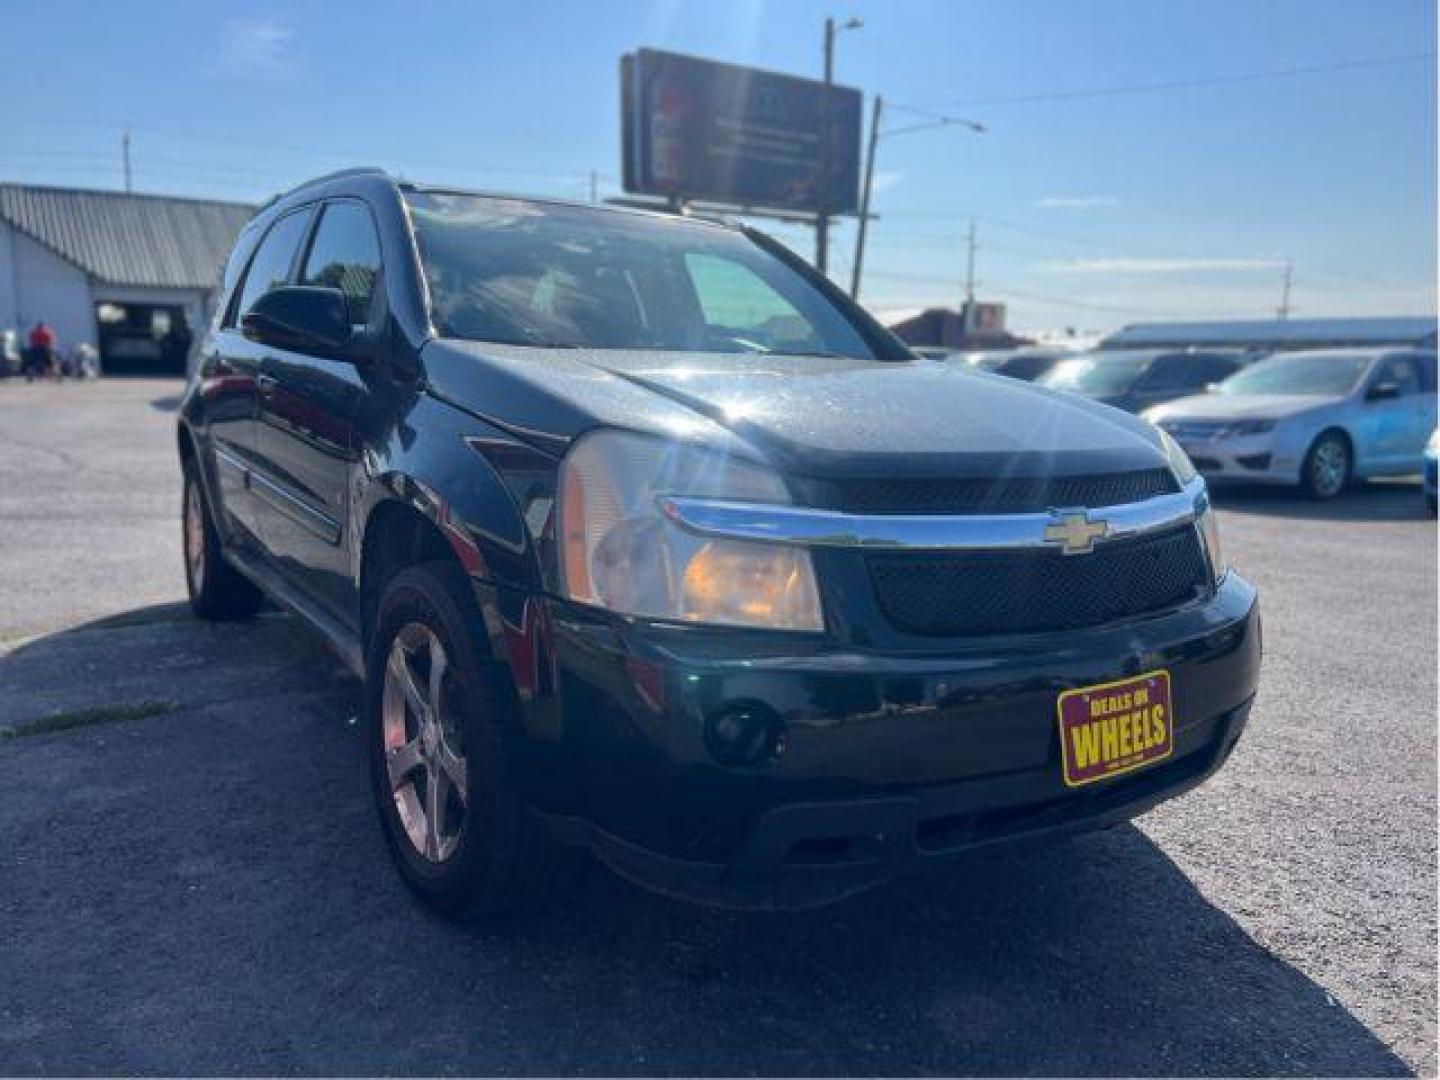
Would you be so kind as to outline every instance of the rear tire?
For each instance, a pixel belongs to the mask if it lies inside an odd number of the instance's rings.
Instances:
[[[493,661],[470,584],[458,565],[433,561],[401,571],[381,595],[366,661],[365,734],[374,799],[386,842],[403,880],[420,899],[445,918],[482,918],[532,909],[574,884],[586,863],[584,852],[560,846],[524,804],[518,785],[518,725],[513,696],[502,669]]]
[[[239,621],[253,618],[263,602],[263,595],[258,588],[225,560],[194,457],[187,457],[183,463],[184,489],[182,507],[182,525],[186,583],[192,612],[199,618],[211,621]]]
[[[1339,431],[1331,430],[1322,433],[1311,446],[1302,464],[1301,483],[1302,490],[1315,499],[1327,500],[1335,497],[1345,490],[1353,476],[1353,456],[1349,440]]]

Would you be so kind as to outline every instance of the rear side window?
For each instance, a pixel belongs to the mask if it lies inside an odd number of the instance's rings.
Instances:
[[[344,294],[352,325],[368,324],[371,300],[380,271],[380,248],[372,219],[367,208],[360,203],[344,201],[328,204],[324,209],[301,274],[300,284],[338,289]]]
[[[288,283],[290,270],[312,212],[308,208],[281,218],[274,223],[256,251],[248,269],[238,300],[232,310],[226,326],[237,325],[258,299],[267,292]]]

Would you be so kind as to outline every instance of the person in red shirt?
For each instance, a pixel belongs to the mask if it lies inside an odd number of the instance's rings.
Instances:
[[[55,334],[42,320],[37,322],[28,337],[28,354],[25,360],[25,372],[28,380],[38,375],[42,377],[55,372]]]

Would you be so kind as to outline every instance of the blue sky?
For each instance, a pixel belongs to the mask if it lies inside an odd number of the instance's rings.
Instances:
[[[1183,316],[1268,317],[1279,303],[1284,262],[1293,260],[1295,314],[1429,314],[1435,312],[1436,216],[1435,6],[1430,0],[900,0],[815,3],[808,0],[529,0],[523,3],[308,4],[68,3],[10,5],[5,18],[9,63],[0,68],[0,179],[104,187],[120,185],[120,131],[131,128],[137,190],[256,200],[322,171],[347,164],[378,164],[419,179],[586,198],[593,169],[602,195],[618,193],[618,56],[643,45],[817,76],[824,16],[864,20],[837,42],[837,78],[888,101],[983,120],[986,135],[943,129],[882,138],[864,301],[881,313],[957,299],[964,270],[963,234],[972,217],[978,229],[980,294],[1009,304],[1012,327],[1101,329],[1140,319]],[[837,227],[832,270],[847,282],[854,223]],[[800,229],[773,230],[808,255],[814,243]],[[916,120],[892,111],[893,128]]]

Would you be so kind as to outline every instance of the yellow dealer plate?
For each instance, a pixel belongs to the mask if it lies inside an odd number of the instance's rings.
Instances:
[[[1173,751],[1173,715],[1169,672],[1160,669],[1127,679],[1064,691],[1056,701],[1064,784],[1070,787],[1078,787],[1139,769],[1167,759]]]

